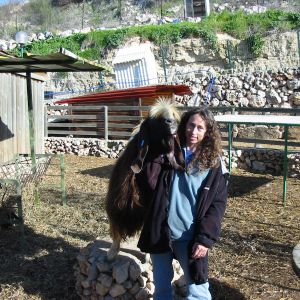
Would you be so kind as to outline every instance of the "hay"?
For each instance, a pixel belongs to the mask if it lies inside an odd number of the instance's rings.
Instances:
[[[26,192],[24,203],[25,225],[27,248],[20,249],[18,228],[0,230],[0,299],[77,299],[73,266],[80,248],[99,237],[107,240],[108,226],[103,204],[109,178],[114,160],[92,157],[66,156],[66,181],[68,197],[66,206],[62,206],[59,190],[47,187],[46,183],[58,183],[58,178],[45,176],[40,190],[41,200],[40,206],[34,204],[29,187]],[[300,206],[298,201],[300,192],[300,181],[295,179],[288,179],[288,195],[286,208],[281,205],[282,189],[282,177],[235,171],[230,180],[230,196],[224,221],[221,240],[210,253],[210,276],[214,299],[226,299],[230,300],[241,299],[300,299],[300,281],[292,268],[292,249],[300,238]],[[57,171],[50,168],[46,174],[53,174]]]

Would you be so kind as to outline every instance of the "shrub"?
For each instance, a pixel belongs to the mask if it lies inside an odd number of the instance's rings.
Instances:
[[[259,34],[254,34],[250,36],[246,39],[248,46],[251,53],[258,57],[259,56],[261,55],[263,46],[264,44],[263,37]]]

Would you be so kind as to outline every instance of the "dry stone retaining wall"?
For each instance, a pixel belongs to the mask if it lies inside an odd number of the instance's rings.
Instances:
[[[127,141],[122,140],[110,141],[107,142],[103,140],[97,139],[60,138],[49,138],[51,137],[45,139],[45,149],[47,153],[64,153],[72,155],[87,156],[94,156],[110,158],[117,158],[126,145]],[[254,149],[245,149],[241,150],[235,149],[232,153],[232,167],[234,168],[238,167],[243,169],[280,175],[283,169],[283,151],[266,149],[261,149],[258,148]],[[289,176],[294,177],[300,177],[300,153],[295,154],[291,154],[288,156],[289,168]],[[229,160],[227,151],[223,149],[223,158],[226,164],[228,165]]]

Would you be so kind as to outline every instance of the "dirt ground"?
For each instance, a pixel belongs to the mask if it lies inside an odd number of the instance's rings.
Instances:
[[[40,204],[34,203],[31,187],[26,189],[23,200],[25,221],[26,245],[21,247],[18,227],[0,229],[0,299],[58,299],[78,299],[74,288],[75,280],[73,273],[73,268],[79,249],[98,238],[108,240],[108,227],[103,205],[111,170],[115,160],[92,157],[66,156],[66,167],[67,205],[62,206],[59,189],[47,186],[50,184],[59,184],[59,177],[45,176],[40,187]],[[244,171],[234,171],[230,179],[228,207],[223,222],[222,236],[219,242],[210,252],[209,263],[211,289],[214,300],[262,299],[275,300],[300,300],[300,279],[296,274],[292,265],[292,250],[300,239],[300,180],[288,179],[288,195],[286,207],[281,204],[282,192],[282,177],[274,177],[270,175],[249,173]],[[57,166],[51,166],[46,175],[54,175],[58,173]]]

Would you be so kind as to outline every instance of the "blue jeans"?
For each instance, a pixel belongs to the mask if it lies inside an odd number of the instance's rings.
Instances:
[[[159,254],[151,254],[151,258],[153,266],[153,271],[155,290],[154,296],[154,300],[172,300],[172,287],[171,282],[173,278],[173,270],[172,263],[174,255],[175,255],[183,270],[185,279],[187,283],[188,287],[188,293],[187,300],[211,300],[211,295],[209,291],[209,282],[202,284],[198,285],[194,284],[191,278],[189,273],[188,258],[188,241],[178,241],[173,243],[172,241],[173,253],[170,251],[165,253]]]

